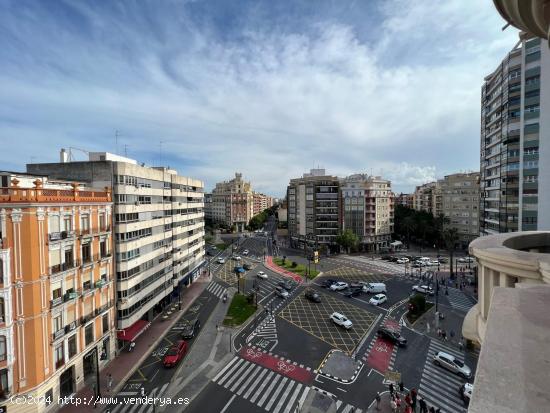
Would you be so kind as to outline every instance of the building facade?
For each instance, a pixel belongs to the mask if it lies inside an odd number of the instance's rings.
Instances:
[[[211,194],[212,202],[208,205],[209,209],[208,215],[212,217],[212,221],[226,226],[230,228],[234,226],[237,232],[243,232],[254,214],[254,194],[250,182],[245,182],[242,178],[242,173],[236,173],[233,180],[217,183]]]
[[[481,235],[528,230],[550,230],[550,153],[550,116],[542,116],[550,112],[550,72],[550,48],[538,38],[530,38],[522,34],[519,42],[500,64],[495,71],[486,77],[482,88],[481,137],[480,166],[481,176],[480,231]]]
[[[350,229],[358,236],[362,249],[368,251],[377,251],[390,246],[394,223],[394,202],[391,187],[391,182],[380,177],[375,177],[362,174],[355,174],[341,180],[340,185],[341,203],[340,220],[342,230]]]
[[[255,192],[253,192],[253,204],[254,202],[253,211],[253,216],[258,214],[267,209],[272,207],[274,205],[274,201],[273,198],[267,195],[261,193]]]
[[[479,203],[480,199],[479,195],[480,187],[479,183],[480,175],[477,171],[472,173],[460,173],[448,175],[438,181],[439,191],[441,198],[441,213],[449,218],[450,222],[449,226],[457,229],[459,238],[459,248],[466,249],[469,243],[479,236]]]
[[[395,197],[395,205],[400,205],[408,208],[413,209],[414,205],[414,195],[412,194],[407,194],[401,193]]]
[[[413,196],[413,208],[417,211],[424,211],[432,214],[436,217],[439,213],[441,208],[441,202],[440,189],[437,182],[430,182],[416,187]]]
[[[116,341],[112,221],[113,212],[110,188],[92,189],[75,182],[57,182],[42,176],[4,172],[0,172],[1,185],[0,194],[0,349],[0,400],[14,395],[31,396],[38,400],[43,396],[45,402],[20,404],[9,403],[9,412],[39,412],[55,408],[59,397],[69,396],[82,387],[96,383],[97,371],[115,355]]]
[[[116,261],[117,321],[119,347],[131,341],[147,327],[149,322],[171,301],[176,301],[190,284],[200,275],[201,267],[205,264],[204,237],[204,186],[201,180],[180,176],[173,170],[166,168],[154,168],[138,165],[136,161],[107,153],[90,153],[90,160],[85,162],[63,162],[51,164],[27,164],[28,172],[44,174],[54,178],[73,179],[96,186],[100,184],[112,187],[114,196],[114,230]]]
[[[305,173],[302,178],[291,179],[287,189],[288,211],[288,222],[289,242],[294,248],[321,247],[337,251],[336,238],[339,232],[339,189],[340,183],[338,177],[327,175],[324,169],[312,169],[309,173]]]

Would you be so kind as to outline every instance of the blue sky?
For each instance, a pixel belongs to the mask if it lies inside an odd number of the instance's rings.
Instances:
[[[162,140],[162,161],[182,174],[204,179],[207,189],[241,171],[257,190],[278,196],[283,195],[288,181],[317,165],[338,176],[361,172],[380,174],[393,181],[395,191],[410,191],[416,185],[452,172],[479,169],[480,89],[484,76],[494,70],[519,37],[513,27],[501,32],[504,23],[490,1],[469,0],[423,1],[390,0],[377,2],[364,0],[210,1],[47,1],[7,0],[0,3],[0,168],[24,171],[26,162],[57,162],[59,148],[75,147],[91,151],[110,151],[125,154],[149,165],[159,165]],[[120,131],[117,150],[114,130]],[[86,155],[74,152],[79,160]]]

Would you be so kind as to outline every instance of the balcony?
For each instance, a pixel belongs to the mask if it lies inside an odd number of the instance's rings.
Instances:
[[[64,331],[65,329],[65,334],[66,334],[76,329],[77,327],[77,323],[78,322],[74,321],[69,324],[65,326]]]
[[[66,302],[77,298],[79,294],[76,292],[66,292],[63,298],[64,302]]]
[[[71,238],[75,236],[75,232],[73,231],[62,231],[60,232],[52,232],[48,234],[49,238],[49,241],[54,242],[52,241],[57,241],[66,239]]]
[[[50,275],[54,275],[54,274],[70,270],[71,269],[75,268],[75,266],[78,266],[78,261],[74,261],[72,262],[67,262],[55,265],[50,267]]]
[[[62,304],[63,302],[63,297],[61,296],[51,300],[50,303],[51,308],[54,308]]]
[[[109,301],[109,302],[105,304],[100,307],[95,309],[95,314],[96,316],[106,311],[113,306],[114,302],[113,301]]]
[[[95,282],[95,288],[100,288],[107,284],[109,282],[105,279],[100,279]]]
[[[80,318],[80,325],[83,325],[87,323],[93,319],[94,317],[94,315],[93,314],[89,314],[85,316]]]
[[[66,329],[62,328],[57,331],[53,333],[52,334],[52,340],[55,341],[59,339],[65,335],[65,330]]]

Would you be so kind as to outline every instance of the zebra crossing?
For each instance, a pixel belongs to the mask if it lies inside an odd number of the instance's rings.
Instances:
[[[134,398],[139,398],[141,395],[139,389],[134,391],[127,391],[119,392],[116,397],[119,404],[109,406],[108,411],[111,413],[152,413],[155,409],[152,403],[145,403],[137,402],[133,404],[129,404],[127,399]],[[149,398],[161,397],[170,383],[166,383],[159,388],[157,387],[144,395]]]
[[[214,382],[248,401],[269,412],[276,413],[287,413],[294,412],[298,407],[302,405],[312,387],[278,374],[271,370],[238,357],[234,357],[212,380]]]
[[[223,296],[226,292],[226,288],[216,282],[212,282],[207,286],[207,291],[208,291],[214,295],[219,298],[222,298]]]
[[[450,413],[464,413],[467,411],[459,395],[458,389],[464,382],[460,377],[440,367],[433,364],[433,357],[437,352],[442,351],[454,356],[463,361],[464,355],[456,350],[443,344],[436,340],[431,340],[428,351],[428,355],[424,366],[419,389],[419,395],[426,400],[429,406],[439,407],[442,411]]]
[[[266,339],[277,340],[277,330],[275,317],[268,317],[266,321],[253,333],[257,337],[261,337]]]
[[[466,312],[468,312],[470,308],[474,306],[474,304],[470,298],[460,290],[453,288],[448,288],[448,295],[447,297],[449,301],[451,306],[456,309]]]

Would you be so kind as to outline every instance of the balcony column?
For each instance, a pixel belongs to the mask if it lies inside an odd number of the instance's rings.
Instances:
[[[515,277],[513,277],[509,275],[504,273],[500,273],[500,281],[499,285],[500,287],[513,288],[515,287]]]
[[[484,321],[486,321],[488,314],[490,302],[491,293],[492,289],[492,270],[483,265],[480,264],[478,268],[478,275],[479,273],[478,282],[478,293],[481,315]]]

